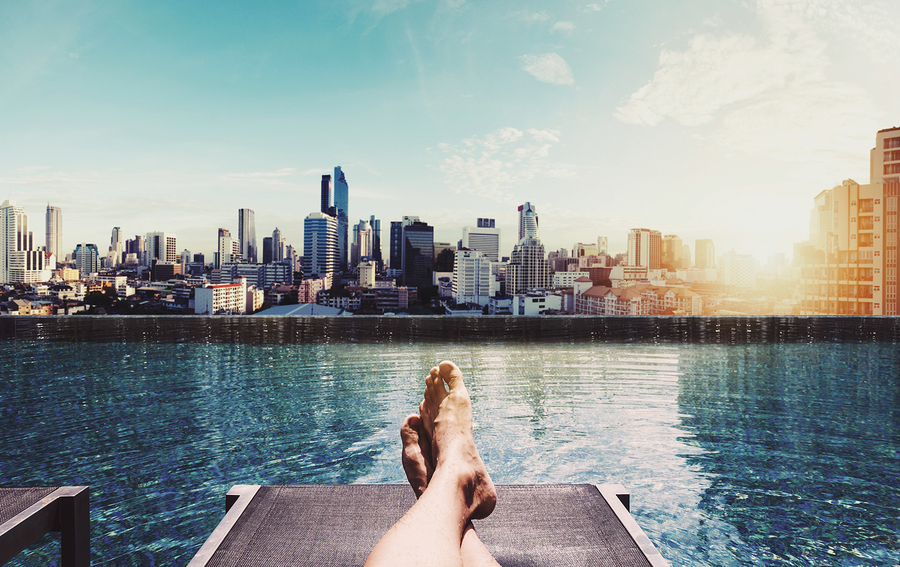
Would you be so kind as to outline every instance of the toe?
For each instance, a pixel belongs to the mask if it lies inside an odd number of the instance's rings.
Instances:
[[[444,361],[440,363],[439,376],[447,385],[451,391],[464,386],[461,370],[451,361]]]

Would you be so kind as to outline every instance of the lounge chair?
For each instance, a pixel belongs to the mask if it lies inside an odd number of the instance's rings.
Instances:
[[[86,567],[90,565],[90,512],[88,486],[69,486],[65,487],[0,487],[0,566],[10,560],[50,531],[59,531],[61,535],[61,566],[66,567]]]
[[[235,485],[226,495],[226,515],[192,560],[188,567],[215,566],[360,566],[381,537],[416,501],[408,485]],[[498,503],[492,516],[474,523],[479,536],[500,564],[508,567],[585,565],[608,566],[656,566],[668,565],[628,512],[629,496],[620,485],[497,485]]]

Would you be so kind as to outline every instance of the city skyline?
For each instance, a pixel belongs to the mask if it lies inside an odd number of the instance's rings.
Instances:
[[[657,1],[636,5],[612,0],[593,4],[544,3],[531,9],[518,3],[384,2],[280,8],[265,13],[247,8],[82,4],[46,10],[28,5],[0,7],[0,44],[10,56],[1,61],[0,103],[17,111],[4,114],[0,192],[27,210],[35,234],[44,234],[43,213],[48,203],[63,209],[63,255],[82,242],[96,243],[104,253],[112,227],[120,227],[126,238],[156,232],[176,233],[179,249],[212,256],[218,227],[238,233],[234,209],[254,209],[257,233],[267,235],[277,226],[296,249],[303,247],[303,218],[318,209],[320,177],[340,164],[350,180],[350,223],[373,216],[387,223],[413,214],[435,228],[434,240],[456,242],[478,217],[496,218],[502,256],[510,255],[517,230],[516,206],[531,201],[539,208],[542,244],[550,251],[607,236],[610,253],[626,252],[629,230],[639,227],[677,235],[687,244],[711,238],[719,255],[731,249],[763,260],[807,238],[810,204],[815,195],[847,178],[868,181],[868,155],[875,131],[897,125],[888,96],[900,79],[879,70],[893,62],[898,15],[888,2],[759,1],[754,4],[695,2],[677,7]]]

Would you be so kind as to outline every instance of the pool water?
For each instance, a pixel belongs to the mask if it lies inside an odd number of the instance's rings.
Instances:
[[[224,494],[234,484],[403,483],[398,429],[404,417],[416,410],[429,367],[446,358],[461,366],[473,398],[477,444],[496,483],[621,483],[632,492],[632,514],[663,555],[675,565],[900,565],[900,358],[896,344],[679,345],[576,342],[465,344],[260,344],[18,341],[0,342],[0,485],[91,485],[92,557],[95,565],[182,565],[188,562],[224,514]],[[54,565],[58,559],[58,538],[49,537],[10,565]]]

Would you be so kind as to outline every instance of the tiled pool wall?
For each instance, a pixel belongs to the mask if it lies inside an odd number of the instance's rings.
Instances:
[[[414,316],[280,317],[250,316],[63,316],[41,317],[0,317],[0,340],[60,340],[80,342],[195,342],[261,344],[358,343],[521,342],[595,341],[696,344],[767,344],[821,342],[877,342],[900,343],[900,318],[884,316],[727,316],[723,317],[683,316],[658,317],[650,316],[606,317],[582,316],[483,317]]]

